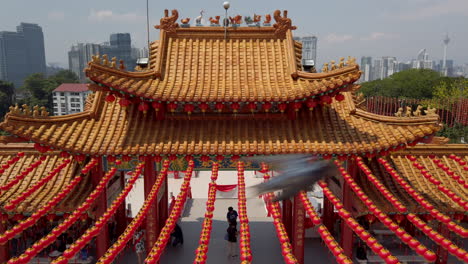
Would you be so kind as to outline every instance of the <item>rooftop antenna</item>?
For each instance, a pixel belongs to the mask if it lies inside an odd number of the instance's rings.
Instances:
[[[150,66],[150,40],[149,23],[149,0],[146,0],[146,11],[147,29],[147,40],[148,58],[148,62],[147,67],[149,70]]]
[[[226,40],[227,36],[227,28],[229,24],[228,17],[228,10],[230,7],[230,3],[227,1],[226,0],[223,4],[223,6],[225,10],[225,17],[223,22],[225,31],[224,33],[224,37]]]

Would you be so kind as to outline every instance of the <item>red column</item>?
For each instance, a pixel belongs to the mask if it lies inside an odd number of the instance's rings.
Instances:
[[[159,230],[161,230],[165,224],[166,220],[168,217],[168,187],[167,174],[161,187],[161,188],[165,188],[162,190],[162,196],[159,202],[159,212],[158,210],[159,216]]]
[[[341,245],[343,249],[345,254],[352,259],[353,247],[353,233],[352,229],[347,226],[343,220],[341,223]],[[343,183],[343,206],[347,211],[352,212],[352,197],[351,195],[352,191],[348,184]],[[358,172],[358,168],[356,162],[353,160],[348,160],[348,173],[355,179]]]
[[[3,245],[0,245],[0,263],[6,263],[9,259],[9,246],[10,246],[9,242],[8,242]],[[4,234],[7,229],[7,222],[5,221],[0,221],[0,233]]]
[[[293,223],[292,228],[293,232],[292,247],[293,253],[298,261],[299,264],[304,264],[304,253],[305,223],[305,210],[301,201],[297,194],[294,198],[293,209]]]
[[[435,263],[438,264],[447,264],[448,260],[448,251],[439,245],[437,248],[437,255],[438,257]],[[443,236],[448,239],[450,239],[450,232],[446,225],[442,223],[439,223],[439,225],[438,232]]]
[[[153,245],[156,241],[159,233],[158,214],[158,205],[157,201],[151,206],[146,219],[146,238],[145,245],[147,252],[151,249]],[[156,175],[155,170],[154,163],[151,156],[147,156],[149,157],[145,157],[144,180],[144,189],[145,201],[148,196],[152,188],[152,187],[156,180]]]
[[[96,238],[96,257],[99,258],[104,255],[107,250],[109,246],[109,241],[108,226],[106,223],[99,234]],[[95,203],[96,207],[96,211],[95,215],[96,219],[97,219],[105,213],[107,209],[107,192],[106,187],[98,198],[97,198]],[[104,175],[103,170],[103,165],[102,158],[98,158],[98,163],[92,172],[92,178],[93,186],[96,186]]]
[[[117,210],[116,215],[117,229],[116,227],[117,233],[117,235],[120,236],[124,231],[127,225],[126,208],[126,202],[122,203],[118,210]],[[122,171],[120,173],[120,181],[121,189],[123,190],[125,187],[125,173],[126,172]]]
[[[287,200],[283,200],[282,205],[282,221],[287,233],[289,238],[292,239],[293,239],[292,228],[292,224],[293,212],[292,203],[290,199],[285,199]]]
[[[333,233],[334,229],[334,225],[335,221],[334,216],[334,207],[332,202],[325,196],[324,195],[323,202],[324,200],[323,210],[322,215],[323,213],[323,222],[326,228],[332,233]]]

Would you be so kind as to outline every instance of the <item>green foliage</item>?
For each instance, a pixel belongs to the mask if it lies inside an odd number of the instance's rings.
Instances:
[[[460,143],[461,137],[465,137],[464,138],[466,142],[468,139],[468,126],[465,126],[461,124],[456,124],[452,127],[444,126],[442,130],[440,130],[437,134],[437,136],[441,136],[446,137],[450,139],[450,143]]]
[[[8,107],[12,105],[13,103],[14,96],[15,92],[14,86],[12,83],[3,81],[0,80],[0,119],[3,119],[4,115],[8,112]]]
[[[434,98],[448,100],[463,98],[468,98],[468,79],[461,77],[459,78],[443,78],[434,88]]]
[[[440,81],[442,77],[439,73],[428,69],[410,69],[408,70],[396,73],[386,79],[367,82],[362,84],[361,92],[367,96],[382,96],[404,98],[414,98],[421,99],[432,98],[435,87]]]
[[[46,106],[49,112],[52,112],[53,107],[52,96],[52,91],[56,88],[63,83],[77,83],[79,82],[78,78],[75,73],[68,70],[63,70],[47,78],[42,74],[39,73],[33,74],[27,77],[24,84],[22,88],[23,92],[29,95],[22,101],[17,103],[22,104],[27,104],[31,106],[39,105],[40,106]]]

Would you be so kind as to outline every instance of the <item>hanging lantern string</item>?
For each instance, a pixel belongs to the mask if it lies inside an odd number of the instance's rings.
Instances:
[[[78,184],[82,180],[82,176],[77,176],[60,192],[51,200],[37,211],[30,216],[30,217],[23,221],[21,221],[16,225],[4,233],[0,235],[0,244],[4,244],[26,229],[37,223],[37,221],[66,197]]]
[[[425,222],[413,213],[406,214],[406,218],[425,234],[432,240],[447,250],[454,256],[459,258],[463,261],[465,257],[468,256],[466,251],[456,246],[456,244],[449,240],[433,229]],[[370,169],[366,166],[362,160],[359,156],[357,159],[357,163],[360,168],[366,175],[369,180],[376,186],[380,193],[381,193],[385,196],[386,200],[390,201],[400,212],[406,212],[407,208],[402,205],[394,195],[390,193],[386,187],[371,173]]]
[[[458,195],[445,186],[438,180],[426,169],[426,167],[418,162],[416,157],[411,155],[409,155],[405,157],[412,162],[413,167],[417,168],[426,179],[434,185],[438,187],[436,188],[443,193],[466,211],[468,211],[468,202],[465,201]]]
[[[209,183],[208,198],[206,205],[206,211],[200,235],[199,244],[198,248],[195,250],[196,254],[195,258],[194,263],[198,264],[202,264],[206,263],[208,248],[209,243],[211,234],[212,226],[212,221],[214,208],[214,204],[216,200],[216,182],[218,175],[218,169],[219,165],[215,162],[212,167],[211,176],[211,182]]]
[[[468,237],[468,230],[459,225],[452,221],[450,217],[442,213],[438,210],[418,193],[415,189],[413,189],[409,183],[400,176],[398,172],[390,165],[388,161],[382,158],[379,158],[378,161],[381,165],[383,165],[385,169],[403,188],[407,193],[429,212],[431,216],[432,216],[439,221],[445,224],[448,228],[448,229],[452,231],[460,236],[465,238]]]
[[[88,197],[78,208],[74,210],[72,214],[67,217],[62,223],[57,226],[46,236],[41,239],[35,243],[20,256],[17,258],[13,258],[8,261],[8,264],[24,264],[28,263],[40,252],[45,248],[57,240],[58,236],[64,232],[77,221],[78,221],[82,214],[89,209],[94,202],[102,193],[105,189],[109,181],[114,175],[117,171],[117,167],[112,167],[102,178],[98,184]],[[116,164],[120,164],[120,160]],[[85,170],[90,168],[84,168]]]
[[[127,196],[132,189],[134,185],[141,173],[145,164],[144,162],[141,162],[136,168],[124,189],[117,197],[107,209],[105,213],[98,219],[92,227],[87,229],[83,235],[76,241],[58,258],[50,263],[55,264],[66,264],[73,257],[83,248],[96,236],[100,233],[102,229],[107,223],[112,216],[113,216]]]
[[[40,165],[47,159],[47,156],[43,155],[41,155],[38,160],[32,163],[25,169],[22,170],[20,174],[16,175],[15,178],[6,184],[2,186],[0,186],[0,195],[2,191],[6,191],[8,190],[15,185],[21,180],[35,169]]]
[[[248,218],[247,213],[246,199],[245,186],[245,170],[244,166],[245,166],[243,161],[237,161],[238,183],[238,206],[240,225],[240,258],[243,264],[251,263],[252,259],[252,255],[250,243],[250,237],[251,237]]]
[[[435,156],[431,155],[430,156],[430,157],[433,163],[438,167],[444,171],[446,175],[447,175],[456,181],[461,186],[466,189],[468,188],[468,182],[465,181],[459,174],[452,170],[447,166],[443,163],[441,159],[437,159]]]
[[[163,251],[166,247],[168,241],[177,221],[180,217],[183,208],[187,198],[188,193],[190,186],[190,182],[192,175],[194,164],[193,160],[189,160],[189,165],[184,178],[184,182],[183,182],[173,208],[168,218],[164,227],[163,227],[157,240],[154,244],[145,261],[146,264],[154,264],[159,261],[161,255]]]
[[[427,260],[431,262],[436,260],[437,255],[422,244],[389,218],[387,214],[383,213],[374,203],[362,190],[347,171],[343,168],[340,161],[335,160],[335,163],[337,166],[344,179],[358,197],[366,206],[387,228],[395,233],[398,237],[418,254],[425,258]]]
[[[304,190],[299,193],[299,197],[302,202],[305,209],[306,209],[307,213],[312,220],[313,224],[318,226],[317,230],[322,239],[325,243],[336,259],[339,264],[353,264],[352,260],[344,254],[344,250],[340,247],[338,242],[335,239],[329,232],[325,225],[323,224],[320,217],[319,217],[307,196],[307,194]]]
[[[464,159],[454,154],[450,154],[449,157],[451,159],[457,162],[460,166],[465,166],[463,167],[464,171],[468,171],[468,169],[467,162],[463,160]]]
[[[274,197],[274,193],[267,193],[264,198],[268,201],[267,205],[268,210],[273,218],[273,222],[277,236],[279,240],[281,248],[281,252],[285,263],[290,264],[297,264],[299,263],[295,256],[292,252],[292,246],[289,238],[283,223],[281,219],[281,215],[279,207],[280,207],[278,202],[271,202]],[[264,180],[266,181],[270,179],[268,172],[269,168],[268,164],[262,162],[262,168],[261,172],[264,173]]]
[[[367,231],[360,225],[344,207],[340,201],[331,191],[328,187],[328,184],[320,180],[319,184],[322,188],[324,194],[333,204],[338,211],[338,214],[349,228],[351,228],[355,234],[359,236],[373,252],[379,256],[388,264],[395,264],[400,263],[398,259],[394,256],[385,248]]]
[[[2,164],[0,166],[0,175],[1,175],[9,168],[17,162],[23,157],[25,156],[25,153],[23,152],[18,152],[15,156],[11,158]]]
[[[35,192],[45,184],[48,182],[62,171],[71,161],[70,159],[64,159],[61,164],[60,164],[55,168],[45,177],[38,181],[17,197],[8,202],[4,207],[4,209],[10,211],[14,209],[23,201],[33,193]]]
[[[170,163],[167,159],[163,163],[163,167],[158,175],[156,180],[147,198],[144,202],[141,208],[136,216],[126,228],[124,232],[121,234],[117,240],[97,262],[97,264],[111,264],[115,259],[120,252],[125,248],[127,244],[132,238],[134,234],[143,222],[145,218],[157,197],[159,191],[161,187],[163,182],[167,175]]]

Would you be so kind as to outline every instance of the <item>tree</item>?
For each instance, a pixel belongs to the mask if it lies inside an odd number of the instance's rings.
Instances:
[[[468,98],[468,79],[461,77],[458,78],[443,78],[434,88],[434,98],[446,100],[449,99],[453,99]]]
[[[376,96],[399,97],[423,99],[432,98],[433,94],[434,88],[440,81],[442,77],[439,73],[429,69],[411,69],[396,73],[385,79],[368,82],[362,84],[361,92],[368,96]]]
[[[22,101],[18,103],[22,104],[24,103],[31,106],[38,105],[47,107],[48,111],[52,112],[53,107],[52,94],[53,90],[63,83],[79,83],[78,78],[75,73],[68,70],[63,70],[47,78],[42,74],[39,73],[33,74],[27,77],[23,86],[22,90],[29,95]]]
[[[11,82],[7,82],[3,81],[0,80],[0,119],[2,119],[9,110],[9,106],[13,105],[15,92],[14,86]]]

